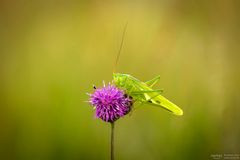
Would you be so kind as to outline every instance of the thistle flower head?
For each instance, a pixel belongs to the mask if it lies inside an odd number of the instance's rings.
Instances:
[[[105,86],[102,88],[95,89],[95,92],[92,94],[90,94],[90,102],[93,107],[94,105],[94,107],[96,111],[96,117],[101,119],[104,121],[109,122],[113,122],[127,114],[130,111],[132,103],[132,98],[126,94],[125,93],[124,91],[118,88],[113,85],[109,84],[108,86]]]

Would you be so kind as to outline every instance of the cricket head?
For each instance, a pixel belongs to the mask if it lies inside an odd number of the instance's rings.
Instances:
[[[127,74],[117,73],[113,73],[113,80],[116,86],[119,87],[124,87],[125,86],[125,82],[128,77],[128,75]]]

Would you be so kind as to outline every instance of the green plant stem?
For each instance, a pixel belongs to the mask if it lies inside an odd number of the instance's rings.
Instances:
[[[111,160],[114,160],[114,122],[112,122],[111,125]]]

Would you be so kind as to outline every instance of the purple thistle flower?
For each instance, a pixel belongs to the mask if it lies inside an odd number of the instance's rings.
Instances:
[[[128,96],[124,91],[110,84],[107,86],[103,85],[105,86],[102,88],[97,88],[93,94],[90,94],[90,102],[96,111],[96,116],[97,118],[101,118],[104,121],[109,122],[113,122],[127,114],[131,110],[132,102],[132,97]]]

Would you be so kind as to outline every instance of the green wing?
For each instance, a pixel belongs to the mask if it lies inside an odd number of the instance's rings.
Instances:
[[[159,94],[160,95],[155,96],[157,97],[152,98],[151,97],[148,101],[153,104],[159,106],[160,106],[176,115],[180,115],[179,116],[183,115],[183,111],[176,105],[170,101],[166,98]],[[145,97],[150,97],[151,95],[149,93],[145,93]]]
[[[160,96],[159,90],[154,90],[150,87],[145,84],[146,83],[140,82],[134,82],[136,87],[140,90],[140,92],[142,91],[141,95],[142,94],[143,94],[145,98],[146,102],[148,102],[153,105],[159,106],[171,112],[176,115],[180,116],[183,115],[183,111],[176,105],[170,101],[166,98],[161,95]],[[146,92],[147,91],[149,92]]]

